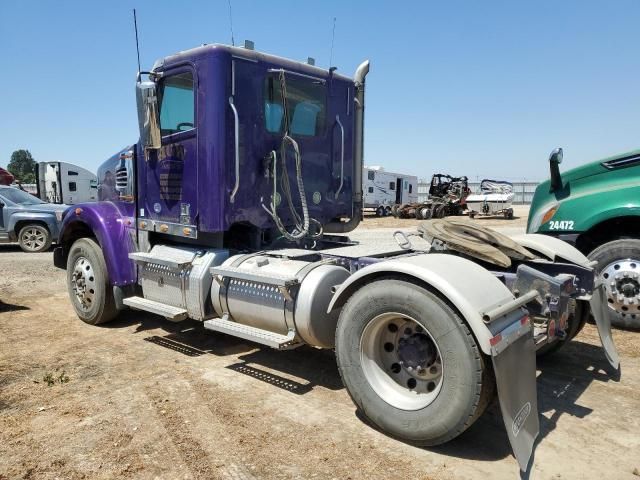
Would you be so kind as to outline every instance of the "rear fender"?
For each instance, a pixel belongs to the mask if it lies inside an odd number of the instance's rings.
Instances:
[[[584,267],[592,268],[592,262],[577,249],[566,242],[552,236],[539,234],[525,234],[510,237],[515,241],[526,248],[534,250],[555,262],[557,257]]]
[[[489,356],[491,352],[490,340],[493,335],[482,317],[484,313],[514,300],[514,296],[504,284],[487,270],[473,262],[464,258],[445,254],[422,254],[379,262],[361,269],[345,281],[336,292],[327,311],[342,307],[353,293],[359,288],[379,277],[398,274],[415,279],[418,283],[425,284],[438,292],[445,298],[459,311],[470,327],[482,351]]]
[[[128,258],[128,253],[138,251],[135,239],[135,219],[128,215],[126,209],[111,202],[95,202],[97,203],[80,204],[67,211],[61,227],[61,231],[59,243],[61,250],[60,258],[66,265],[66,259],[72,245],[77,239],[89,236],[95,237],[103,252],[111,285],[118,286],[132,285],[136,282],[136,270],[134,262]]]

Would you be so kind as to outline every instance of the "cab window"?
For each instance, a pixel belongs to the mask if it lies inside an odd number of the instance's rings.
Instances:
[[[286,78],[286,96],[289,121],[289,133],[293,135],[310,136],[318,136],[324,132],[326,111],[326,90],[323,82],[305,78],[298,78],[289,74]],[[264,98],[264,107],[265,129],[271,134],[284,134],[285,124],[285,115],[279,74],[271,74],[265,79]]]
[[[194,127],[194,89],[193,76],[191,72],[184,72],[179,74],[167,77],[162,80],[159,91],[160,125],[162,136],[169,135],[193,129]]]

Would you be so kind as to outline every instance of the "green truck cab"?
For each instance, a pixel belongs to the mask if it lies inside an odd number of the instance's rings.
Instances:
[[[591,259],[598,262],[597,270],[600,278],[606,285],[611,321],[616,326],[630,328],[640,328],[640,149],[591,163],[560,173],[559,166],[562,160],[562,149],[555,149],[549,159],[551,175],[550,179],[540,184],[535,191],[528,218],[527,233],[538,233],[557,237],[572,244]]]

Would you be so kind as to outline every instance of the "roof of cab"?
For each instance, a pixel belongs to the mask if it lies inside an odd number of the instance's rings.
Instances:
[[[321,78],[328,78],[330,74],[329,70],[294,60],[240,47],[236,47],[222,44],[204,44],[200,46],[179,52],[159,59],[154,63],[153,70],[183,61],[195,60],[196,58],[217,53],[227,53],[234,57],[241,58],[253,61],[262,61],[281,66],[282,68],[310,75]],[[347,81],[354,81],[350,77],[333,72],[334,78]]]

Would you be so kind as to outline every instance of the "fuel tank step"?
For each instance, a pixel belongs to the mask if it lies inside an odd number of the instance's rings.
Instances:
[[[133,309],[145,311],[159,315],[173,321],[178,321],[186,319],[188,315],[187,310],[177,307],[165,304],[152,300],[141,297],[134,296],[123,299],[123,303]]]
[[[295,332],[291,331],[286,335],[278,334],[265,330],[242,324],[222,318],[217,318],[204,321],[203,324],[206,329],[219,332],[224,333],[248,340],[280,350],[295,348],[303,344],[295,340]]]
[[[196,251],[192,249],[184,249],[172,247],[164,245],[156,245],[151,252],[133,252],[129,254],[129,258],[139,264],[152,264],[165,266],[173,270],[182,270],[192,264],[197,255]]]

